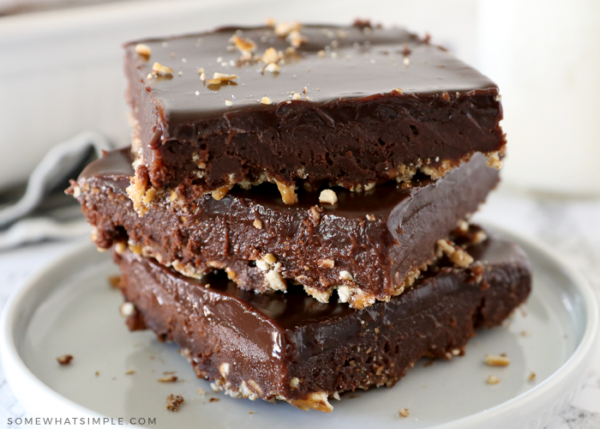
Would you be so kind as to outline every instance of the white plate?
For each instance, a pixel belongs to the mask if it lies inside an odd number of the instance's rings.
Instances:
[[[593,357],[593,344],[598,332],[599,310],[593,293],[585,280],[550,252],[531,242],[503,233],[519,243],[531,257],[534,273],[534,288],[528,303],[515,313],[504,327],[482,331],[468,344],[465,356],[424,367],[423,359],[395,387],[343,395],[331,414],[300,411],[286,404],[234,399],[212,392],[206,381],[196,379],[186,360],[178,355],[176,346],[159,343],[150,331],[129,333],[119,313],[120,294],[108,286],[107,276],[118,273],[107,254],[99,254],[90,243],[76,249],[41,272],[11,297],[2,320],[0,351],[7,378],[17,398],[32,415],[43,417],[90,417],[109,416],[127,423],[133,418],[156,419],[153,428],[218,427],[279,427],[312,428],[322,426],[352,428],[376,427],[411,428],[541,428],[572,399]],[[483,365],[485,353],[499,354],[505,352],[512,360],[507,368],[493,368]],[[177,414],[164,409],[166,395],[182,394],[186,401]],[[175,371],[182,380],[175,383],[157,383],[164,371]],[[54,359],[64,354],[74,355],[72,364],[63,368]],[[496,385],[485,384],[490,373],[502,380]],[[409,408],[409,418],[398,417],[398,409]],[[205,397],[197,394],[198,386],[208,392]],[[527,380],[532,370],[537,374],[534,382]],[[125,375],[132,368],[136,374]]]

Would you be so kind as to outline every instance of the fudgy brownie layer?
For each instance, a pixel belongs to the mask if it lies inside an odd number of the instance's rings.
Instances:
[[[267,295],[256,294],[239,289],[223,275],[213,274],[201,280],[187,278],[153,260],[128,251],[114,256],[122,271],[120,287],[129,306],[127,323],[131,329],[151,328],[160,340],[177,342],[198,376],[213,381],[213,389],[219,389],[234,397],[270,400],[279,399],[301,408],[332,411],[328,399],[344,391],[394,385],[422,356],[447,358],[464,353],[465,344],[474,334],[474,327],[496,327],[529,295],[531,284],[531,274],[527,257],[519,247],[501,238],[494,237],[476,245],[466,245],[466,250],[478,261],[470,268],[457,268],[445,258],[427,272],[410,290],[386,303],[379,302],[364,310],[354,310],[338,302],[321,303],[297,290]]]
[[[303,181],[313,187],[336,185],[357,191],[393,179],[404,181],[420,170],[437,177],[477,152],[489,153],[492,164],[499,164],[497,151],[502,152],[505,142],[499,123],[502,113],[496,84],[443,49],[402,29],[372,27],[363,25],[345,27],[313,25],[285,29],[268,27],[246,28],[226,27],[209,32],[177,37],[136,41],[125,45],[125,62],[134,131],[134,147],[137,160],[136,186],[129,191],[141,213],[154,190],[174,188],[181,198],[194,199],[209,191],[218,199],[236,183],[248,186],[266,181],[277,182],[287,203],[295,203],[295,190]],[[215,72],[238,77],[217,79],[220,83],[210,84]],[[269,72],[267,67],[272,61],[279,71]],[[240,40],[248,41],[246,52]]]
[[[303,285],[308,293],[326,303],[334,290],[354,308],[361,308],[401,293],[438,254],[437,241],[446,238],[459,222],[475,211],[498,182],[498,171],[487,166],[485,157],[479,154],[441,179],[416,178],[402,185],[394,183],[383,185],[363,194],[352,193],[342,188],[337,188],[338,203],[334,205],[320,204],[316,193],[302,192],[297,205],[285,206],[273,185],[262,185],[247,191],[236,189],[218,201],[207,195],[192,203],[187,203],[170,194],[157,195],[145,216],[139,217],[125,193],[132,173],[127,150],[112,152],[88,166],[70,190],[78,197],[88,222],[95,227],[93,239],[100,248],[109,248],[117,241],[121,250],[128,245],[134,252],[154,258],[186,275],[198,277],[215,269],[224,269],[240,288],[261,292],[288,289],[288,281]]]

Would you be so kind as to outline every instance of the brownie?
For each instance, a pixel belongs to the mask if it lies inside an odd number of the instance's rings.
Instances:
[[[132,304],[127,322],[131,329],[151,328],[160,340],[176,342],[198,376],[213,381],[212,387],[237,398],[282,400],[303,409],[333,410],[327,399],[343,392],[382,386],[392,387],[420,357],[449,358],[464,353],[464,348],[477,327],[496,327],[529,295],[531,284],[530,266],[525,253],[515,244],[494,236],[478,244],[462,244],[477,261],[471,268],[457,268],[444,257],[417,281],[411,289],[387,302],[378,302],[365,310],[354,310],[334,300],[326,304],[319,302],[296,289],[284,294],[256,294],[239,289],[222,274],[212,274],[201,280],[188,278],[152,260],[127,251],[113,254],[122,271],[120,287],[126,301]],[[477,235],[472,226],[470,236]]]
[[[127,247],[144,256],[150,256],[188,276],[197,277],[216,269],[224,269],[240,288],[262,292],[288,289],[288,283],[303,285],[308,294],[326,303],[334,290],[354,308],[362,308],[403,292],[426,266],[444,251],[451,254],[453,247],[438,243],[475,211],[498,182],[498,171],[486,165],[486,158],[479,154],[437,181],[420,174],[404,184],[391,182],[360,194],[334,187],[338,202],[333,205],[320,203],[318,193],[300,191],[298,203],[292,206],[284,204],[275,186],[264,184],[249,190],[235,189],[219,201],[206,194],[191,204],[179,199],[175,193],[158,193],[144,216],[138,216],[126,192],[132,173],[129,150],[110,152],[86,168],[70,189],[78,198],[88,222],[95,228],[93,238],[98,247],[106,249],[118,241],[120,250]],[[468,258],[457,263],[468,264]]]
[[[354,191],[361,191],[390,180],[407,181],[419,170],[436,179],[477,152],[488,154],[491,165],[499,166],[505,142],[499,123],[502,111],[496,84],[443,49],[402,29],[374,27],[362,22],[355,26],[285,25],[248,28],[227,27],[208,32],[176,37],[135,41],[125,45],[125,68],[128,81],[137,169],[135,184],[129,192],[141,214],[157,189],[174,189],[183,199],[192,200],[210,192],[218,200],[236,184],[247,187],[267,181],[277,184],[286,203],[296,203],[298,188],[319,189],[325,186],[338,185]]]

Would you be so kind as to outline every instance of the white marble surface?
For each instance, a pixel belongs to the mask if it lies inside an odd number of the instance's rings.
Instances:
[[[563,255],[565,259],[581,271],[593,285],[600,301],[600,200],[575,200],[555,199],[518,193],[506,189],[502,189],[491,196],[476,219],[489,221],[531,238],[537,239],[552,247]],[[0,253],[0,308],[3,308],[11,292],[17,288],[36,271],[73,246],[73,242],[54,243],[27,246],[8,252]],[[571,405],[549,423],[546,429],[585,429],[600,428],[600,353],[597,362],[589,375],[580,392],[574,399]],[[21,417],[27,414],[14,397],[6,381],[3,371],[0,368],[0,427],[6,427],[8,417]]]

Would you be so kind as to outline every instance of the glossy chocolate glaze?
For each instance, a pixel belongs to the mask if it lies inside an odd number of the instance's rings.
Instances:
[[[164,39],[143,40],[125,45],[130,98],[143,164],[142,176],[148,174],[152,187],[179,187],[182,196],[191,199],[216,188],[245,180],[258,181],[262,173],[282,183],[293,185],[298,181],[340,183],[345,187],[385,181],[398,174],[398,166],[428,164],[435,167],[445,160],[455,164],[476,150],[488,153],[502,149],[504,142],[498,122],[502,117],[497,85],[441,48],[425,42],[402,29],[365,28],[307,25],[300,31],[308,40],[282,63],[280,73],[261,72],[264,63],[240,63],[238,51],[228,51],[229,39],[236,33],[255,42],[257,46],[255,53],[261,57],[268,47],[283,51],[290,45],[285,39],[276,36],[270,27],[242,28],[221,28],[211,32]],[[215,72],[237,74],[236,82],[222,85],[207,85],[198,78],[201,66],[209,80]],[[174,69],[172,77],[148,78],[155,61]],[[146,60],[134,51],[139,42],[151,48],[150,60]],[[257,102],[267,96],[273,103],[268,105]],[[300,100],[291,99],[292,91],[302,95]],[[198,162],[206,164],[198,178]],[[234,103],[227,108],[226,99]]]
[[[298,205],[289,206],[284,204],[272,185],[262,185],[247,191],[235,189],[218,202],[207,195],[192,204],[171,203],[169,194],[156,199],[149,211],[142,217],[138,217],[124,191],[131,168],[124,159],[128,153],[124,150],[111,153],[84,169],[77,183],[83,191],[79,197],[85,217],[96,228],[95,241],[98,246],[108,248],[116,241],[128,241],[166,264],[179,264],[196,273],[205,273],[217,268],[227,268],[240,288],[264,292],[272,289],[272,284],[255,261],[267,254],[273,255],[281,266],[277,269],[283,279],[294,281],[319,292],[330,293],[341,284],[364,292],[367,296],[362,305],[353,294],[349,304],[356,308],[371,304],[375,299],[386,300],[411,284],[405,280],[434,259],[437,241],[448,236],[458,222],[474,212],[498,182],[498,172],[486,166],[486,158],[478,153],[468,162],[438,180],[414,179],[409,186],[392,184],[381,185],[366,193],[354,193],[336,187],[339,202],[333,206],[320,204],[316,193],[300,192]],[[350,273],[352,279],[342,278],[343,271]],[[322,265],[324,260],[330,260],[333,265]]]
[[[260,397],[267,400],[278,395],[289,401],[304,398],[312,392],[332,393],[384,384],[393,385],[417,359],[423,356],[448,357],[454,349],[462,349],[478,325],[492,327],[500,324],[528,295],[532,284],[528,258],[519,247],[496,236],[476,245],[467,245],[467,250],[478,262],[469,269],[456,269],[445,258],[429,270],[410,290],[386,303],[379,302],[364,310],[354,310],[339,302],[321,303],[296,289],[284,294],[259,295],[239,289],[222,274],[211,274],[201,281],[187,278],[149,259],[137,256],[130,252],[115,256],[123,273],[121,287],[126,299],[136,305],[137,312],[130,320],[130,325],[151,327],[162,340],[175,340],[188,354],[198,375],[216,381],[222,377],[218,369],[222,363],[234,362],[225,381],[230,383],[229,388],[236,391],[242,381],[254,380],[261,389]],[[294,389],[288,384],[294,376],[300,380],[300,388]]]

